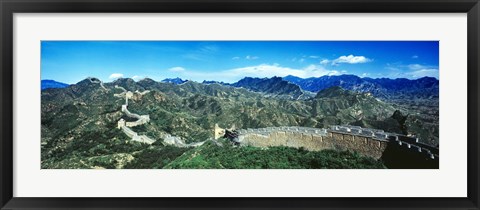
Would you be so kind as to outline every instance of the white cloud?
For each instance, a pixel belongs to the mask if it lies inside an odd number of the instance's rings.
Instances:
[[[407,72],[406,75],[410,76],[412,78],[431,77],[434,77],[438,79],[439,78],[439,74],[438,69],[420,69],[411,72]]]
[[[426,66],[419,64],[411,64],[407,66],[409,69],[413,70],[417,70],[421,69],[428,68],[428,66]]]
[[[338,58],[332,61],[332,65],[335,65],[341,63],[356,64],[360,63],[364,63],[372,61],[372,59],[367,58],[363,56],[359,56],[349,55],[347,56],[341,56]]]
[[[123,76],[123,74],[119,73],[114,73],[110,75],[109,78],[110,79],[116,79],[124,77]]]
[[[250,60],[255,60],[260,58],[257,56],[253,56],[247,55],[245,58],[245,59]]]
[[[308,57],[314,59],[319,58],[319,56],[318,56],[317,56],[312,55]]]
[[[278,65],[261,64],[261,65],[240,68],[228,70],[224,72],[227,76],[235,78],[240,79],[246,76],[255,77],[267,77],[278,76],[282,77],[286,76],[291,75],[303,78],[314,77],[318,77],[326,75],[335,75],[340,73],[336,70],[328,70],[320,66],[314,65],[310,65],[302,69],[295,69]]]
[[[439,78],[439,74],[438,67],[436,66],[431,66],[419,64],[411,64],[407,65],[395,65],[397,66],[388,65],[384,68],[389,71],[385,76],[392,78],[400,78],[417,79],[423,77],[434,77],[438,79]]]
[[[329,64],[330,62],[330,60],[326,59],[322,59],[324,60],[320,61],[320,64],[325,65]]]
[[[384,68],[387,70],[394,71],[400,71],[400,69],[398,67],[388,66]]]
[[[306,60],[303,58],[302,58],[298,61],[301,63],[302,63]]]
[[[169,71],[174,72],[183,72],[186,70],[182,67],[173,67],[169,69]]]
[[[236,57],[232,57],[232,60],[237,60],[241,58],[237,56]]]
[[[368,73],[362,73],[361,77],[367,77],[371,74]]]
[[[200,52],[205,53],[214,53],[218,51],[219,49],[219,47],[214,45],[205,45],[207,46],[202,46],[199,50]]]
[[[412,58],[415,59],[419,58],[419,56],[417,55],[413,55]]]

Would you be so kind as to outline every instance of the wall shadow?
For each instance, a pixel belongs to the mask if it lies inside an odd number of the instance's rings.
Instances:
[[[424,151],[420,152],[416,149],[412,148],[408,148],[406,144],[399,145],[397,141],[389,141],[387,146],[381,158],[385,166],[390,169],[439,169],[439,156],[432,159],[428,153]]]

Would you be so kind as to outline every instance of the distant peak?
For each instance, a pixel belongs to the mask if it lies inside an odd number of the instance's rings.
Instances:
[[[427,80],[438,81],[438,79],[434,77],[425,76],[425,77],[418,78],[417,80]]]
[[[47,80],[41,80],[41,88],[42,90],[50,88],[61,88],[68,87],[69,85],[69,84],[64,83],[49,79]]]
[[[146,77],[140,80],[138,81],[141,82],[155,82],[153,79]]]
[[[45,79],[40,81],[49,82],[57,82],[57,81],[49,79]]]
[[[184,80],[178,77],[174,78],[167,78],[162,80],[162,82],[172,83],[177,84],[182,84],[189,81],[190,80]]]
[[[240,80],[239,79],[239,83],[241,81],[267,81],[271,80],[275,81],[282,80],[284,79],[282,77],[274,76],[270,78],[266,77],[262,78],[256,77],[245,77]]]
[[[130,78],[119,78],[114,81],[136,81],[134,79]]]
[[[87,77],[87,81],[88,80],[92,83],[99,83],[102,81],[100,79],[93,77]]]
[[[296,76],[291,75],[288,75],[283,78],[301,78]]]
[[[86,84],[93,83],[101,83],[101,80],[97,78],[93,77],[88,77],[78,82],[77,84],[81,84],[88,83]]]

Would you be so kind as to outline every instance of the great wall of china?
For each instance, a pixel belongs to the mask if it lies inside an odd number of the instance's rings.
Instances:
[[[101,88],[107,91],[109,90],[104,86],[104,85],[103,81],[100,80],[96,78],[90,77],[86,78],[92,83],[97,84],[99,84]]]
[[[318,151],[326,149],[355,151],[363,155],[378,159],[385,157],[386,150],[390,146],[389,152],[393,148],[418,153],[420,157],[424,157],[427,159],[438,161],[439,155],[439,149],[419,142],[419,139],[413,136],[407,136],[399,134],[385,132],[382,130],[372,129],[355,126],[347,126],[333,125],[329,129],[302,127],[272,127],[252,129],[245,129],[235,130],[236,135],[232,140],[241,145],[247,145],[257,147],[283,146],[299,148],[304,148],[311,151]],[[215,138],[217,138],[228,130],[215,126]]]
[[[427,160],[428,168],[433,161],[433,168],[438,168],[439,152],[438,148],[419,142],[419,139],[414,136],[408,136],[394,133],[384,132],[383,130],[364,128],[358,126],[338,125],[334,125],[327,129],[321,128],[300,127],[294,126],[271,127],[251,129],[235,129],[235,126],[229,129],[222,129],[216,123],[213,129],[214,135],[214,139],[209,139],[218,145],[220,144],[215,140],[227,136],[228,131],[236,133],[235,137],[230,139],[237,144],[259,147],[284,146],[298,148],[304,148],[311,151],[318,151],[328,149],[353,151],[377,159],[381,159],[393,162],[402,163],[410,161],[414,162]],[[126,122],[123,118],[119,120],[117,128],[122,130],[132,140],[148,144],[152,144],[155,140],[145,135],[139,135],[130,128],[148,123],[150,119],[149,115],[140,115],[132,113],[128,110],[128,100],[132,98],[135,94],[145,95],[150,91],[139,92],[138,90],[134,92],[128,91],[124,88],[119,86],[114,87],[123,91],[121,94],[114,94],[115,97],[125,97],[125,103],[121,107],[121,111],[127,116],[138,120],[131,122]],[[163,133],[159,136],[164,139],[163,143],[180,147],[193,147],[203,145],[206,141],[188,144],[180,137],[174,136],[167,133]],[[107,90],[102,82],[90,79],[91,83],[99,83],[102,89]],[[409,159],[409,155],[416,157]]]
[[[155,142],[155,140],[145,135],[139,135],[130,128],[132,127],[139,126],[150,122],[150,118],[149,115],[140,115],[132,113],[128,110],[128,100],[133,98],[132,97],[136,94],[144,95],[150,92],[149,90],[144,91],[140,93],[138,90],[134,92],[128,91],[124,88],[119,86],[115,86],[115,88],[120,89],[124,92],[118,94],[114,94],[115,97],[125,97],[125,104],[121,105],[121,110],[127,117],[137,119],[136,121],[130,122],[126,122],[122,117],[117,123],[117,128],[122,130],[127,136],[131,138],[131,140],[140,142],[148,144],[151,144]],[[201,142],[197,142],[188,144],[180,137],[171,135],[167,133],[161,133],[160,136],[163,140],[163,144],[173,145],[179,147],[194,147],[202,145],[206,142],[205,141]]]

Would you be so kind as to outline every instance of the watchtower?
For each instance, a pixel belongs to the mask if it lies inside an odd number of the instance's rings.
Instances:
[[[120,129],[124,126],[125,126],[125,121],[123,118],[119,120],[117,124],[117,128]]]
[[[214,139],[218,139],[224,136],[225,134],[225,129],[219,127],[217,123],[216,122],[214,129]]]
[[[133,97],[133,93],[130,91],[129,90],[126,94],[125,98],[126,102],[125,100],[125,105],[129,106],[128,105],[128,99],[131,99]]]

